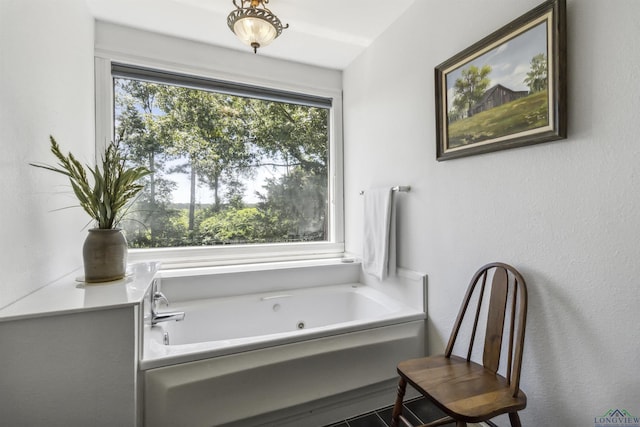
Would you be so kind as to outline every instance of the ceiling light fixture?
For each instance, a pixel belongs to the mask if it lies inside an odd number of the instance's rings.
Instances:
[[[268,4],[269,0],[240,0],[240,6],[237,1],[233,0],[233,4],[237,8],[229,14],[227,20],[228,26],[242,42],[252,47],[256,54],[258,48],[266,46],[281,34],[283,29],[289,28],[289,25],[283,26],[279,18],[272,13],[264,4]]]

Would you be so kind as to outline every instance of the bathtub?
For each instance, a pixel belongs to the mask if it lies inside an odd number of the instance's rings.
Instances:
[[[375,289],[359,284],[343,284],[260,294],[215,298],[177,303],[170,306],[171,311],[185,311],[185,319],[178,322],[174,321],[164,322],[147,328],[142,367],[146,369],[220,356],[313,339],[424,319],[424,312],[406,307]]]
[[[330,410],[324,420],[317,409],[331,406],[334,396],[341,396],[339,404],[378,392],[386,394],[395,387],[397,361],[424,354],[425,310],[389,297],[383,290],[358,282],[306,287],[288,284],[287,272],[263,273],[281,275],[280,289],[243,295],[226,295],[208,298],[172,301],[167,311],[185,311],[185,319],[144,326],[140,367],[143,372],[145,426],[162,426],[263,425],[270,416],[274,425],[312,425],[309,416],[313,413],[319,425],[332,422]]]

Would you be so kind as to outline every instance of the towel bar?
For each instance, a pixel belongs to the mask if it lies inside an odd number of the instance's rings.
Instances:
[[[394,186],[393,188],[392,186],[392,191],[401,192],[408,192],[411,190],[411,186]],[[365,191],[363,190],[362,189],[359,193],[360,195],[364,195]]]

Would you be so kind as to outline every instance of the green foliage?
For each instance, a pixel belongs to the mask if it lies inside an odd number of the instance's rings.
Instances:
[[[327,189],[325,177],[305,170],[299,167],[289,174],[278,179],[268,180],[266,187],[266,194],[262,195],[262,201],[260,208],[276,221],[283,235],[286,235],[288,240],[322,240],[317,237],[324,237],[326,232],[327,194]]]
[[[477,114],[472,117],[460,120],[449,125],[449,147],[452,148],[495,138],[548,125],[548,111],[547,90],[540,92],[530,95]]]
[[[251,123],[251,132],[262,153],[271,158],[280,158],[285,166],[292,168],[298,166],[307,171],[322,175],[327,174],[328,139],[327,135],[328,113],[327,109],[309,107],[297,105],[251,100],[251,109],[254,113]]]
[[[51,151],[58,160],[58,165],[54,166],[38,163],[31,163],[31,165],[65,175],[69,180],[80,205],[96,222],[99,229],[109,229],[116,228],[126,211],[127,204],[144,188],[137,181],[150,173],[145,167],[126,167],[124,157],[116,144],[111,143],[106,147],[102,160],[102,168],[97,167],[84,166],[70,153],[65,156],[53,136],[50,136],[51,146]]]
[[[264,242],[264,236],[260,229],[260,225],[263,219],[262,214],[255,208],[245,208],[243,209],[228,209],[213,215],[204,220],[200,225],[200,231],[202,244],[209,245],[213,244],[246,243]]]
[[[147,184],[133,210],[136,220],[126,223],[130,245],[138,247],[165,247],[247,243],[280,242],[290,240],[323,240],[326,235],[328,168],[328,109],[239,97],[188,88],[122,79],[116,79],[116,131],[134,163],[148,168],[152,172],[145,180]],[[171,192],[175,185],[170,178],[175,173],[186,174],[191,186],[189,204],[179,206],[171,201]],[[260,203],[249,205],[244,199],[248,180],[256,176],[259,171],[272,176],[259,194]],[[196,201],[196,187],[205,187],[210,191],[214,204],[201,206]]]
[[[116,79],[114,85],[116,106],[119,111],[117,132],[119,145],[126,150],[129,163],[146,167],[151,173],[142,180],[145,186],[137,199],[134,206],[129,210],[125,224],[127,239],[131,247],[154,247],[163,246],[165,242],[170,242],[173,247],[181,242],[184,231],[174,222],[181,212],[171,206],[171,194],[177,186],[172,180],[166,178],[165,172],[169,158],[166,153],[166,139],[159,124],[160,115],[157,109],[157,103],[162,86],[157,84],[132,80]]]

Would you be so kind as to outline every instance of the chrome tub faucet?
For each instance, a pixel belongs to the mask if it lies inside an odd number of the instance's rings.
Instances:
[[[151,324],[154,325],[161,322],[172,321],[182,321],[185,317],[185,312],[158,312],[157,310],[160,305],[163,304],[167,307],[169,306],[169,301],[163,293],[157,289],[158,281],[154,280],[152,289],[151,294]]]

